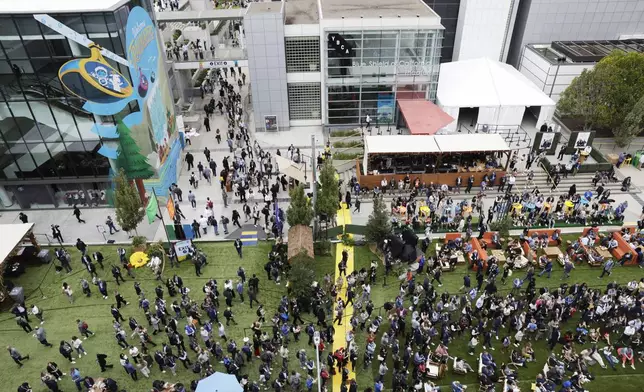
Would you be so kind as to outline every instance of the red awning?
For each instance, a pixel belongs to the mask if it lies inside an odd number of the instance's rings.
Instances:
[[[436,105],[430,101],[424,100],[398,100],[397,102],[401,113],[412,135],[432,135],[455,120]]]

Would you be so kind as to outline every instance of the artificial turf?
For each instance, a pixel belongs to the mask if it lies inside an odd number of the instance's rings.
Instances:
[[[176,378],[169,373],[161,374],[155,365],[148,381],[139,374],[139,382],[131,380],[118,363],[118,355],[122,352],[115,340],[109,308],[114,299],[102,300],[96,288],[92,288],[92,298],[87,298],[82,295],[79,283],[81,277],[88,278],[88,274],[80,263],[80,255],[76,249],[71,249],[74,271],[70,274],[56,274],[51,265],[30,266],[24,275],[12,281],[26,289],[28,307],[35,303],[44,310],[46,335],[55,348],[46,348],[16,325],[12,316],[6,311],[0,315],[0,340],[4,346],[13,345],[24,355],[32,355],[20,369],[7,354],[0,356],[2,391],[13,391],[24,381],[29,381],[36,392],[48,390],[40,383],[39,376],[48,361],[53,360],[68,374],[71,366],[78,366],[83,376],[109,376],[117,380],[120,388],[129,391],[149,391],[152,380],[157,379],[188,384],[196,376],[178,362]],[[264,267],[271,244],[261,242],[257,247],[249,246],[244,248],[244,258],[240,260],[231,243],[199,244],[208,256],[208,265],[203,268],[201,278],[196,278],[192,263],[183,263],[176,270],[166,265],[165,278],[177,272],[191,290],[191,297],[200,304],[203,298],[201,288],[208,279],[215,278],[222,287],[225,279],[237,279],[236,271],[239,265],[244,267],[249,278],[254,272],[260,279],[259,299],[267,308],[267,320],[271,317],[281,296],[287,294],[284,282],[280,285],[267,281]],[[597,379],[584,386],[590,391],[605,391],[616,386],[624,392],[644,391],[644,363],[637,363],[636,369],[603,370],[596,366],[591,368]],[[116,246],[90,247],[89,252],[100,250],[106,257],[106,270],[99,270],[99,275],[108,281],[108,290],[111,294],[117,288],[131,304],[121,310],[124,317],[134,316],[141,324],[146,325],[143,313],[138,307],[132,280],[125,274],[126,282],[117,287],[108,268],[109,263],[117,262]],[[59,341],[77,335],[76,318],[85,319],[96,334],[83,344],[90,356],[80,358],[72,365],[59,354],[57,348]],[[386,315],[382,305],[398,296],[400,282],[395,278],[398,272],[387,279],[387,286],[383,287],[383,268],[379,266],[377,283],[372,289],[372,297],[375,307],[374,314]],[[238,325],[227,327],[226,333],[240,344],[243,336],[250,336],[250,325],[255,319],[255,309],[250,309],[248,303],[240,304],[236,297],[233,309]],[[528,391],[536,375],[542,368],[548,353],[544,341],[533,343],[538,361],[519,371],[522,390]],[[365,333],[356,333],[359,349],[359,359],[356,371],[359,391],[371,386],[378,369],[375,365],[365,371],[362,367]],[[573,270],[569,283],[586,281],[592,288],[604,288],[609,279],[599,280],[600,269],[582,265]],[[467,269],[460,265],[455,271],[443,274],[443,287],[436,287],[439,292],[457,293]],[[642,269],[631,267],[615,267],[610,280],[622,283],[643,277]],[[154,298],[154,289],[158,283],[147,267],[133,272],[150,299]],[[467,341],[465,335],[449,344],[450,355],[463,357],[475,368],[477,356],[467,356]],[[320,279],[327,273],[333,274],[335,259],[334,254],[316,258],[312,268]],[[451,381],[457,379],[476,391],[478,384],[475,374],[452,376],[451,369],[435,384],[447,387]],[[368,247],[355,247],[355,269],[369,268],[370,261],[376,257]],[[537,278],[537,287],[559,287],[562,273],[560,266],[556,262],[551,279],[544,277]],[[114,368],[102,374],[94,360],[97,352],[106,353]],[[306,347],[307,337],[302,333],[301,341],[290,345],[292,369],[297,369],[295,351]],[[60,290],[63,281],[71,284],[74,290],[75,303],[71,306]],[[258,361],[243,368],[242,374],[249,374],[251,379],[257,379]],[[67,375],[59,385],[63,391],[75,390],[75,386]],[[501,353],[499,340],[497,349],[493,354],[498,364],[507,360],[509,355]],[[152,337],[159,346],[165,339],[163,333]],[[507,293],[511,288],[511,282],[506,286],[499,286],[499,294]],[[304,321],[314,320],[313,315],[303,314]],[[214,370],[223,371],[224,365],[217,363]],[[570,322],[561,330],[573,329],[574,325]],[[139,343],[136,337],[127,340],[134,344]],[[386,378],[385,387],[390,388],[390,380]],[[190,358],[194,360],[195,356],[189,349]],[[570,236],[563,236],[564,244]],[[37,323],[31,317],[33,328]],[[315,354],[308,350],[309,357]],[[477,354],[482,350],[479,344]]]

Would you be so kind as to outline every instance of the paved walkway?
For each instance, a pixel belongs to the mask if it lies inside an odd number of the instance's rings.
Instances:
[[[353,314],[353,305],[347,305],[344,310],[344,316],[342,320],[342,325],[335,326],[335,330],[333,348],[334,352],[341,348],[347,349],[345,355],[349,356],[346,338],[347,332],[351,330],[351,317]],[[346,246],[341,242],[336,245],[336,257],[335,276],[336,282],[340,275],[338,266],[342,259],[342,253],[345,249],[348,253],[346,275],[351,274],[354,270],[354,246]],[[337,213],[337,226],[343,226],[352,223],[351,212],[347,207],[345,203],[342,203],[342,208]],[[337,372],[332,378],[333,391],[339,392],[341,388],[342,378],[341,372]],[[347,281],[344,276],[342,287],[338,295],[341,298],[346,298],[347,294]],[[355,379],[355,369],[352,369],[349,375],[349,380]]]

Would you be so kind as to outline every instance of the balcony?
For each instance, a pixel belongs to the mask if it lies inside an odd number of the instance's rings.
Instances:
[[[247,54],[246,50],[239,47],[234,47],[226,46],[214,49],[214,54],[209,50],[196,53],[189,49],[186,58],[183,52],[179,52],[177,57],[176,53],[172,51],[166,51],[166,59],[172,62],[174,69],[188,69],[211,68],[234,65],[247,66]],[[231,65],[221,63],[221,62],[234,61]]]

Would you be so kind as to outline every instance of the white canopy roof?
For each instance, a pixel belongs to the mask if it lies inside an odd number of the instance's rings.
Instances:
[[[436,135],[435,138],[441,152],[476,152],[499,151],[506,151],[510,149],[502,136],[498,134],[457,134],[453,135]]]
[[[13,252],[15,248],[21,245],[23,238],[27,235],[34,225],[33,223],[27,223],[25,224],[0,224],[0,238],[3,238],[0,242],[0,264],[4,263],[9,255]]]
[[[497,134],[457,134],[455,135],[403,135],[369,136],[365,136],[365,149],[368,154],[379,153],[426,153],[473,152],[504,151],[511,150],[501,135]]]
[[[445,63],[440,65],[439,83],[437,93],[437,99],[441,107],[488,107],[511,106],[554,106],[555,102],[539,89],[528,79],[512,66],[507,64],[485,58]]]
[[[378,136],[365,136],[365,150],[369,153],[410,153],[441,152],[433,136],[425,135],[382,135]]]

